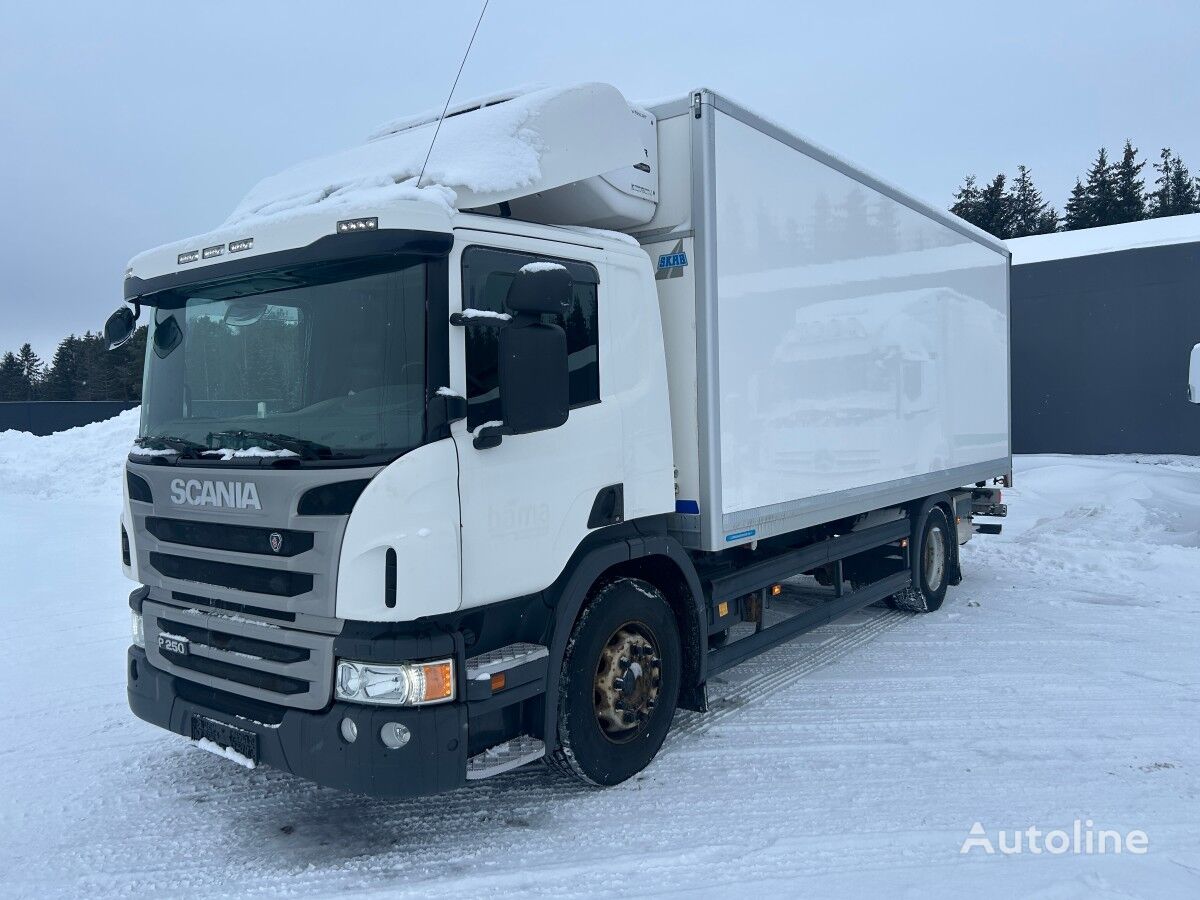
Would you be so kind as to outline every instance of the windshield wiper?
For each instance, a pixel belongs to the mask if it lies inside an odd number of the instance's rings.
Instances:
[[[318,442],[284,434],[242,430],[227,431],[210,433],[208,437],[210,444],[205,450],[214,449],[232,438],[241,444],[236,449],[246,449],[256,442],[265,441],[280,449],[291,451],[308,460],[333,457],[332,448]]]
[[[193,458],[210,449],[207,445],[185,438],[168,435],[151,435],[137,438],[134,442],[137,446],[148,449],[165,450],[172,450],[182,457]]]

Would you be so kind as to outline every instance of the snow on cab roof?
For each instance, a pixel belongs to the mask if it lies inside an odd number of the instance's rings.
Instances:
[[[1114,225],[1012,239],[1006,242],[1012,254],[1012,264],[1017,265],[1107,253],[1138,248],[1196,242],[1200,242],[1200,214],[1189,214]]]
[[[627,101],[610,84],[588,83],[526,92],[508,91],[456,105],[443,121],[421,182],[422,188],[432,185],[446,189],[451,203],[459,209],[485,207],[536,191],[546,190],[641,161],[643,150]],[[304,162],[262,180],[240,201],[223,228],[331,201],[366,198],[403,189],[414,191],[437,124],[437,114],[424,114],[392,122],[375,131],[366,143],[326,156]]]

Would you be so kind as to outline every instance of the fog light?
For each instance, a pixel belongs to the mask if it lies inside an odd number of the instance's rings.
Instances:
[[[389,722],[382,727],[380,735],[382,742],[390,749],[399,749],[405,746],[409,742],[411,735],[409,729],[405,726],[399,723]]]
[[[357,728],[356,723],[351,719],[345,716],[340,723],[340,729],[341,735],[347,743],[355,743],[357,736]]]
[[[138,647],[144,649],[145,645],[143,622],[143,618],[141,613],[131,610],[131,617],[132,639],[134,644]]]

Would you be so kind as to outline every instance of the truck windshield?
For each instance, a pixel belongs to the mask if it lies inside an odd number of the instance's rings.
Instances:
[[[421,257],[391,258],[384,262],[261,273],[236,279],[175,289],[143,299],[152,304],[145,364],[139,444],[201,457],[208,450],[226,451],[206,457],[231,459],[255,448],[304,459],[344,459],[398,455],[421,444],[424,432],[427,262]]]

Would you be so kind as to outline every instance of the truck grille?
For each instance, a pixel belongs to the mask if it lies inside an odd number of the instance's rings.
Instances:
[[[314,532],[194,521],[154,516],[148,516],[145,521],[146,530],[161,542],[213,549],[280,557],[291,557],[311,550],[314,545]],[[272,545],[273,535],[278,543],[278,548]]]
[[[194,682],[276,704],[316,710],[328,704],[332,691],[333,637],[256,621],[228,612],[177,608],[148,600],[142,605],[147,657],[153,666]],[[187,652],[178,652],[159,645],[159,635],[186,639]]]
[[[310,592],[313,586],[313,578],[311,574],[213,561],[156,552],[150,552],[149,559],[151,566],[164,576],[179,580],[196,582],[244,591],[281,597],[291,597]]]
[[[224,469],[130,463],[127,471],[130,503],[129,539],[134,577],[153,590],[152,596],[162,602],[201,606],[205,612],[230,611],[251,618],[285,621],[298,630],[332,634],[341,629],[335,614],[339,555],[353,500],[378,469],[355,469],[352,482],[344,469],[238,468],[227,473],[255,485],[261,506],[251,510],[174,504],[173,482],[190,477],[213,477]],[[314,496],[330,502],[309,503]],[[139,483],[143,489],[136,493],[131,485]]]

